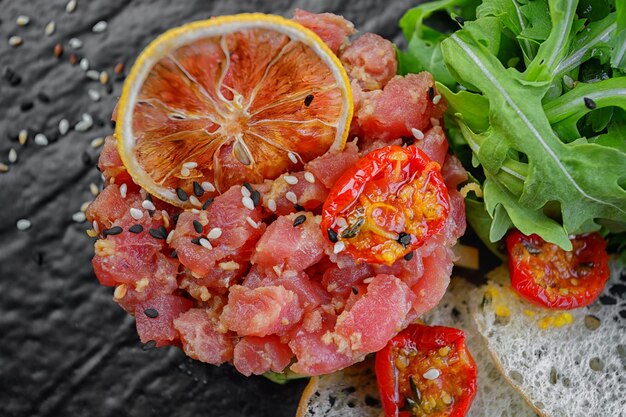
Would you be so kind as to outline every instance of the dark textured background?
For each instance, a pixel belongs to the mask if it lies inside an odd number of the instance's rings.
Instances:
[[[75,13],[65,12],[66,0],[0,0],[0,145],[0,162],[7,163],[9,150],[15,147],[19,157],[8,173],[0,173],[0,417],[27,416],[293,416],[304,381],[278,386],[261,377],[245,378],[228,366],[214,367],[190,360],[174,347],[143,352],[134,328],[134,320],[111,301],[112,289],[99,286],[91,267],[93,241],[85,235],[87,225],[73,222],[71,216],[80,209],[82,203],[91,199],[89,183],[99,183],[99,174],[94,167],[98,152],[89,145],[92,139],[113,133],[108,119],[123,83],[114,77],[113,68],[120,61],[128,67],[152,38],[169,28],[214,15],[251,11],[273,12],[289,16],[296,7],[338,13],[353,21],[361,32],[372,31],[399,41],[398,18],[419,0],[288,1],[238,0],[201,1],[79,0]],[[93,69],[108,71],[113,81],[113,91],[85,77],[84,70],[70,64],[68,40],[74,36],[84,41],[76,55],[88,58]],[[83,134],[73,130],[60,138],[57,127],[60,119],[67,118],[73,126],[85,111],[93,116],[95,125]],[[21,77],[21,84],[12,86],[4,76],[8,65]],[[45,148],[35,144],[32,137],[42,131],[52,142]],[[17,219],[30,218],[33,227],[25,231],[16,230]],[[93,24],[104,19],[110,24],[104,33],[92,33]],[[10,35],[20,35],[25,43],[15,49],[7,44]],[[30,136],[25,146],[18,145],[17,133],[27,128]],[[100,91],[103,99],[95,103],[87,96],[88,87]],[[28,15],[32,20],[26,28],[16,26],[17,15]],[[57,29],[51,37],[42,32],[48,21],[55,20]],[[55,43],[62,42],[65,52],[59,60],[52,54]]]

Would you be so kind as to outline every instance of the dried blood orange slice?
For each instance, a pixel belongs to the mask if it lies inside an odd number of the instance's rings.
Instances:
[[[259,14],[240,14],[191,23],[168,31],[152,42],[139,56],[125,83],[119,105],[117,131],[119,154],[133,179],[152,194],[179,207],[198,205],[198,199],[188,198],[194,191],[206,198],[214,192],[223,192],[235,184],[273,178],[330,150],[340,150],[344,147],[352,114],[352,100],[348,78],[340,62],[317,35],[297,23],[278,16]],[[198,192],[202,183],[206,192]]]

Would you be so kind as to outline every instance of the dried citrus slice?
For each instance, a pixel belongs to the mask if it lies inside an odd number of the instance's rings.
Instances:
[[[152,194],[175,205],[186,207],[199,200],[186,197],[195,192],[207,196],[213,191],[222,193],[235,183],[256,182],[275,177],[330,150],[340,150],[344,147],[352,114],[352,100],[348,78],[340,62],[317,35],[297,23],[278,16],[259,14],[240,14],[191,23],[168,31],[157,38],[139,56],[125,83],[119,104],[117,133],[120,156],[134,180]],[[209,193],[197,192],[201,184]]]

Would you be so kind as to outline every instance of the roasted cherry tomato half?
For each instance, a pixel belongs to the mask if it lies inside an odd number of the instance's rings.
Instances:
[[[447,189],[440,172],[439,164],[430,160],[421,150],[414,146],[404,148],[397,146],[387,146],[371,152],[343,174],[330,191],[323,208],[322,230],[329,240],[334,243],[336,252],[344,250],[352,255],[357,261],[390,264],[422,245],[427,238],[439,232],[443,227],[449,213],[449,199]]]
[[[555,244],[549,243],[536,235],[527,236],[514,229],[506,236],[506,243],[509,255],[509,268],[512,286],[524,298],[537,305],[554,309],[571,309],[586,306],[595,301],[602,291],[610,275],[605,240],[597,233],[582,235],[570,239],[573,246],[573,251],[565,251]]]
[[[477,386],[476,382],[477,374],[476,365],[465,344],[464,332],[454,328],[416,324],[409,327],[390,341],[387,346],[376,354],[375,369],[385,417],[463,417],[468,411],[476,393]]]

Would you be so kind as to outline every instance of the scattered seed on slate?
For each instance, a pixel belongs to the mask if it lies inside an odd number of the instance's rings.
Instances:
[[[338,236],[336,232],[333,229],[329,228],[328,227],[327,232],[329,240],[333,243],[336,243],[338,240]]]
[[[96,196],[98,195],[100,191],[98,186],[94,183],[90,183],[89,187],[92,195]]]
[[[460,16],[456,16],[455,19],[458,23],[459,25],[463,26],[465,22],[465,20]]]
[[[22,27],[26,26],[30,23],[30,19],[29,17],[24,15],[21,15],[17,17],[16,22],[17,25]]]
[[[202,224],[198,221],[197,220],[193,220],[193,225],[194,229],[197,233],[201,233],[203,232],[203,228]]]
[[[72,219],[74,222],[81,223],[85,222],[86,218],[86,216],[84,212],[80,211],[78,212],[77,212],[72,215]]]
[[[71,38],[70,40],[69,38],[68,44],[71,48],[76,50],[81,48],[83,46],[83,42],[80,39],[76,38]]]
[[[186,201],[188,200],[188,196],[186,192],[182,189],[180,188],[176,188],[176,193],[180,201]]]
[[[59,58],[62,56],[63,52],[63,47],[60,43],[56,43],[58,44],[55,44],[53,51],[55,57]]]
[[[157,310],[153,308],[149,308],[144,310],[144,313],[147,317],[152,318],[157,318],[159,314]]]
[[[435,94],[434,89],[432,86],[428,88],[428,96],[429,100],[433,100]]]
[[[49,143],[48,139],[44,134],[40,133],[39,133],[35,135],[34,140],[35,144],[36,144],[40,146],[47,146]]]
[[[102,233],[103,237],[105,237],[111,235],[117,235],[122,233],[123,231],[122,227],[118,226],[113,226],[113,227],[106,229],[104,229]]]
[[[70,53],[69,60],[70,64],[73,66],[75,66],[78,62],[78,56],[74,53]]]
[[[128,228],[129,232],[137,234],[142,232],[144,227],[139,224],[136,224],[132,226],[129,229]]]
[[[260,202],[261,197],[259,192],[256,190],[254,190],[251,194],[250,199],[251,199],[253,203],[255,208],[259,206],[261,201]]]
[[[99,82],[104,85],[108,84],[109,78],[108,72],[104,71],[101,71],[99,77]]]
[[[61,135],[64,135],[68,133],[70,125],[69,126],[69,121],[66,119],[61,119],[59,122],[58,126],[58,130]]]
[[[21,76],[20,76],[10,67],[6,66],[3,71],[3,75],[4,77],[11,86],[16,86],[20,84],[22,80]]]
[[[88,95],[92,101],[96,102],[100,100],[101,98],[101,94],[96,90],[92,89],[88,89]]]
[[[314,98],[314,95],[312,94],[310,94],[306,96],[304,100],[304,104],[307,108],[311,104]]]
[[[9,166],[5,164],[0,162],[0,172],[5,173],[9,171]]]
[[[196,238],[191,239],[191,243],[198,245],[200,245],[200,237],[196,237]]]
[[[46,94],[42,92],[39,92],[37,95],[37,99],[43,103],[45,103],[46,104],[51,102],[51,101],[50,97]]]
[[[293,227],[296,227],[304,223],[306,220],[307,219],[305,215],[300,215],[296,217],[293,222]]]
[[[35,263],[40,266],[43,264],[44,259],[44,255],[43,253],[39,251],[36,251],[32,253],[32,258]]]
[[[34,103],[31,101],[25,101],[20,104],[20,109],[22,112],[26,112],[31,110],[34,106]]]
[[[150,228],[149,233],[153,238],[158,239],[165,240],[167,236],[167,234],[166,233],[162,233],[161,230],[157,229],[151,229]]]
[[[404,232],[400,232],[398,236],[398,237],[397,241],[405,248],[410,244],[411,240],[411,235]]]
[[[596,108],[596,104],[594,100],[588,97],[584,97],[584,101],[585,105],[587,108],[592,110]]]
[[[16,222],[16,226],[18,230],[23,231],[29,229],[32,225],[31,221],[27,219],[20,219]]]
[[[206,200],[202,207],[202,210],[206,210],[213,201],[213,198],[210,198]]]
[[[296,203],[295,205],[294,203],[294,208],[296,211],[297,212],[305,211],[305,208],[302,206]]]
[[[14,163],[17,162],[18,155],[16,150],[13,148],[11,148],[8,155],[8,159],[10,163]]]
[[[142,348],[144,351],[148,351],[154,349],[156,346],[156,341],[154,340],[149,340],[149,341],[145,343],[142,347]]]
[[[89,60],[86,58],[82,58],[79,63],[79,67],[84,71],[86,71],[90,69]]]
[[[120,62],[115,65],[114,70],[115,74],[122,74],[124,70],[124,64]]]
[[[204,193],[204,190],[200,184],[196,181],[194,181],[193,184],[193,188],[194,194],[198,197],[202,197]]]
[[[50,36],[55,33],[56,27],[56,23],[53,21],[49,21],[51,22],[47,23],[44,29],[44,33],[46,36]]]
[[[8,40],[8,44],[13,47],[17,47],[23,44],[23,39],[19,36],[10,36]]]
[[[408,253],[404,256],[404,258],[406,261],[410,261],[413,257],[414,256],[414,252],[413,251]]]
[[[99,21],[92,27],[92,31],[95,33],[99,33],[103,32],[107,29],[108,25],[109,24],[105,21]]]
[[[92,80],[97,81],[99,80],[100,74],[98,71],[94,70],[89,70],[85,72],[86,76],[86,77]]]
[[[104,138],[100,137],[96,138],[91,141],[91,147],[93,148],[97,148],[103,145],[104,143]]]
[[[112,94],[114,90],[113,86],[110,84],[106,84],[105,86],[105,90],[108,95]],[[102,84],[102,81],[101,82]]]

